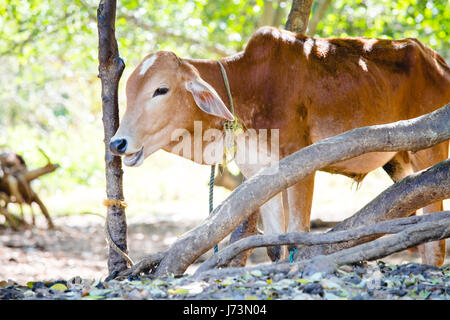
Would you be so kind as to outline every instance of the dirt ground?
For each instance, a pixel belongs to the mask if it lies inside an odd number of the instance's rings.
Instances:
[[[37,220],[38,227],[16,233],[8,228],[0,228],[0,281],[12,280],[22,285],[30,281],[46,281],[71,278],[77,276],[87,279],[102,280],[107,276],[107,247],[103,231],[104,218],[98,216],[85,214],[67,216],[53,217],[57,230],[46,230],[44,220]],[[163,250],[172,244],[180,235],[198,225],[201,221],[178,215],[142,215],[128,217],[129,232],[128,236],[130,255],[133,260],[138,261],[146,255]],[[384,259],[386,263],[397,264],[408,262],[420,262],[417,253],[403,252]],[[256,249],[250,257],[249,264],[253,265],[269,261],[264,249]],[[191,275],[197,266],[193,265],[187,270]],[[446,264],[450,263],[450,250],[447,256]],[[209,252],[198,261],[203,260],[213,252]]]
[[[53,218],[56,228],[55,230],[46,230],[44,219],[38,219],[37,223],[38,227],[18,232],[4,227],[0,227],[0,280],[12,280],[21,284],[32,280],[37,281],[65,279],[77,276],[83,278],[99,280],[107,277],[107,246],[104,235],[104,218],[93,215],[84,214],[58,217]],[[200,221],[194,221],[190,220],[180,221],[173,216],[158,217],[142,215],[128,219],[128,235],[129,253],[133,260],[137,261],[146,255],[166,249],[183,233],[196,226]]]

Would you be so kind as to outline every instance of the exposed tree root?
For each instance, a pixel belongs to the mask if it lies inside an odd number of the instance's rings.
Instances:
[[[304,273],[300,276],[305,276],[317,272],[329,273],[334,271],[336,267],[340,265],[357,263],[361,261],[369,261],[379,259],[400,251],[431,241],[441,240],[450,237],[450,218],[441,219],[440,217],[434,221],[428,221],[416,224],[410,227],[404,229],[398,233],[350,248],[342,250],[326,256],[321,255],[310,259],[288,263],[285,262],[273,264],[266,264],[253,267],[243,268],[235,268],[215,269],[197,273],[195,277],[199,279],[212,278],[221,278],[229,276],[234,276],[255,270],[259,270],[264,273],[287,273],[292,277],[298,277],[300,272]],[[449,211],[430,214],[435,215],[445,214],[447,216]],[[409,218],[404,218],[395,220],[411,219]]]
[[[150,255],[144,258],[136,264],[129,268],[118,273],[118,277],[136,276],[142,273],[149,273],[153,272],[155,268],[156,268],[167,253],[167,251],[163,251],[165,252],[160,252],[153,254]]]
[[[346,242],[351,240],[378,237],[388,234],[398,233],[404,230],[420,224],[431,222],[438,222],[444,219],[450,219],[450,211],[444,211],[422,216],[416,216],[391,220],[377,223],[373,225],[360,227],[348,230],[322,234],[315,234],[307,232],[298,232],[282,234],[251,236],[240,240],[230,245],[208,259],[201,265],[197,271],[199,273],[215,268],[227,266],[233,258],[242,252],[251,248],[271,246],[272,245],[307,245],[332,244]]]

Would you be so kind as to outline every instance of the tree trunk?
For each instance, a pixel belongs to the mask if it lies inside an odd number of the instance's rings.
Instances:
[[[277,6],[274,14],[273,19],[272,25],[278,28],[282,23],[283,18],[284,20],[285,14],[285,8],[281,6],[281,4],[282,0],[278,0],[277,2]]]
[[[293,0],[292,6],[286,24],[285,28],[290,31],[301,34],[305,34],[307,29],[309,17],[313,0]]]
[[[109,149],[109,141],[116,131],[119,125],[118,96],[118,87],[120,78],[125,67],[123,60],[119,56],[115,33],[116,0],[101,0],[97,12],[97,16],[99,43],[99,75],[102,85],[102,97],[103,123],[104,127],[106,190],[107,198],[117,200],[123,201],[122,176],[123,172],[121,166],[121,161],[120,157],[113,156]],[[108,206],[106,223],[109,228],[109,232],[112,240],[123,252],[127,253],[127,227],[124,207],[118,203]],[[117,253],[110,247],[109,252],[108,267],[109,273],[118,272],[127,268],[127,261]]]
[[[274,18],[273,0],[264,0],[263,11],[263,12],[257,24],[259,26],[257,27],[267,26],[271,26],[273,22]]]

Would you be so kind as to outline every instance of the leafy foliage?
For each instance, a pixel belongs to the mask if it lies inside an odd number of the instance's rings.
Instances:
[[[54,161],[62,165],[62,169],[47,177],[40,187],[50,192],[67,192],[77,185],[101,186],[103,182],[103,135],[100,118],[100,90],[98,78],[96,9],[98,5],[98,0],[63,0],[59,1],[43,0],[0,0],[0,147],[8,147],[23,154],[31,167],[41,165],[46,162],[36,148],[41,146]],[[118,2],[116,29],[120,53],[127,65],[123,79],[127,78],[128,74],[144,55],[156,50],[171,50],[182,56],[198,58],[215,58],[242,50],[249,37],[263,21],[277,21],[282,28],[292,2],[285,0],[170,0],[156,0],[148,1],[124,0]],[[316,36],[329,37],[359,36],[396,38],[417,37],[425,44],[435,49],[445,57],[449,56],[450,3],[445,0],[333,0],[318,25]],[[264,12],[281,15],[281,19],[262,19]],[[318,5],[318,0],[313,5],[313,16]],[[122,80],[121,105],[123,105],[123,84]]]
[[[336,36],[340,37],[357,36],[391,38],[403,38],[410,37],[417,38],[425,44],[436,50],[448,58],[449,52],[450,22],[450,3],[445,0],[350,0],[335,0],[329,8],[318,26],[318,35],[325,37]]]

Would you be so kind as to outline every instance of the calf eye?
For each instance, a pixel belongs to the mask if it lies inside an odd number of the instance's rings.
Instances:
[[[162,95],[166,94],[169,90],[169,88],[165,87],[161,87],[157,89],[156,89],[153,95],[153,97],[160,95]]]

